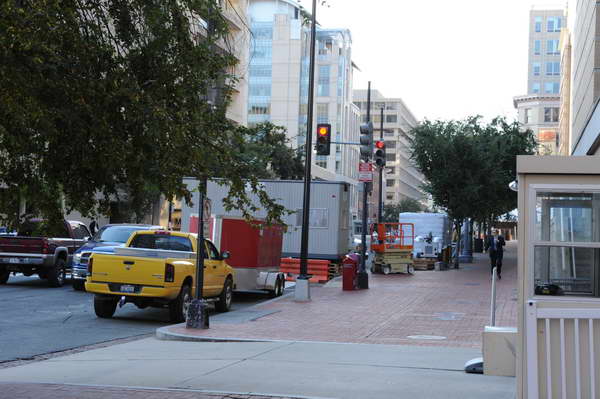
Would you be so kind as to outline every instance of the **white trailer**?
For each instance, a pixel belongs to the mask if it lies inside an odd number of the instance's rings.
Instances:
[[[441,213],[418,213],[406,212],[399,215],[399,222],[404,223],[412,223],[414,227],[415,240],[413,253],[414,257],[428,257],[437,258],[441,251],[451,243],[451,231],[452,227],[448,215]]]
[[[344,182],[316,181],[311,183],[311,205],[309,219],[310,230],[309,235],[308,258],[340,262],[350,249],[351,243],[351,232],[349,220],[350,203],[349,184]],[[288,229],[284,234],[281,252],[282,257],[300,257],[300,253],[303,195],[303,182],[284,180],[261,180],[261,185],[272,199],[294,213],[282,217]],[[271,289],[271,278],[262,278],[268,273],[272,278],[273,267],[269,268],[236,268],[236,280],[239,281],[238,290]],[[226,211],[222,202],[230,189],[226,186],[210,181],[207,186],[207,196],[210,201],[210,213],[214,220],[218,221],[219,217],[238,218],[243,215],[238,210]],[[190,219],[197,215],[198,192],[194,192],[191,207],[182,202],[181,227],[182,231],[190,231]],[[252,217],[259,220],[266,218],[266,213],[261,207],[256,195],[248,191],[249,196],[259,209]],[[198,185],[197,179],[183,179],[189,190],[195,190]],[[220,241],[216,236],[213,242]]]

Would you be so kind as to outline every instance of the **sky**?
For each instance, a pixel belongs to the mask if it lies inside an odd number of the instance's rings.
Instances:
[[[329,6],[318,6],[316,19],[324,28],[347,28],[351,30],[353,41],[353,60],[361,70],[355,72],[354,89],[366,89],[368,80],[372,80],[372,87],[388,97],[400,97],[418,119],[460,119],[480,113],[488,120],[500,114],[514,120],[516,113],[512,100],[514,96],[526,94],[528,37],[528,19],[532,4],[553,7],[566,5],[567,1],[549,2],[525,0],[327,0]],[[302,0],[301,4],[309,10],[311,6],[310,0]]]

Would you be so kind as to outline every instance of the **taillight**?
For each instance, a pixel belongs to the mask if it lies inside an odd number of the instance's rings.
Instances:
[[[92,276],[93,262],[93,257],[90,257],[88,261],[87,267],[88,275]]]
[[[166,264],[165,268],[164,279],[165,282],[174,282],[175,272],[174,266],[171,264]]]
[[[48,239],[43,239],[42,242],[42,254],[49,254],[49,244],[47,240]]]

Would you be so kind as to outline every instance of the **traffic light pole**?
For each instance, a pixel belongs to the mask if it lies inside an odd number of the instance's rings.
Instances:
[[[314,98],[314,83],[315,61],[316,33],[316,0],[312,0],[312,6],[310,52],[309,77],[308,104],[307,117],[307,127],[305,147],[305,160],[304,183],[302,225],[301,235],[300,266],[299,275],[296,280],[295,291],[295,301],[309,301],[310,297],[309,278],[307,265],[309,233],[310,197],[311,169],[312,159],[312,133]]]
[[[382,187],[383,181],[383,176],[384,166],[379,166],[378,183],[378,209],[377,222],[382,224],[383,206],[383,191]],[[383,120],[384,116],[384,109],[382,106],[381,110],[380,133],[380,140],[383,141],[384,139],[384,134],[383,130],[384,122]]]
[[[359,289],[369,289],[368,280],[368,275],[366,271],[366,236],[368,225],[367,221],[368,215],[368,193],[369,183],[364,181],[363,186],[362,213],[361,249],[360,258],[361,259],[359,271],[357,277],[357,285]],[[367,123],[371,122],[370,121],[371,95],[371,81],[368,82],[367,105]]]

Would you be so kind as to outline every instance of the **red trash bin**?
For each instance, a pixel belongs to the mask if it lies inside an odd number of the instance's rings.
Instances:
[[[354,254],[349,254],[351,255],[346,255],[343,261],[343,271],[342,275],[343,279],[343,290],[353,290],[357,289],[357,283],[358,261],[358,255]]]

